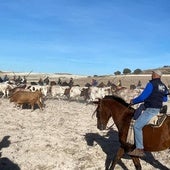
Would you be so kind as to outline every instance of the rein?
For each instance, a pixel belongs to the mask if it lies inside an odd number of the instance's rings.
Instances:
[[[125,109],[124,109],[123,113],[124,113],[130,108],[132,104],[129,104],[127,108]]]
[[[93,117],[97,111],[97,107],[96,110],[93,112],[92,117],[93,119]]]
[[[110,127],[114,127],[112,126],[116,124],[114,123],[110,126],[105,129],[108,130],[112,128]]]

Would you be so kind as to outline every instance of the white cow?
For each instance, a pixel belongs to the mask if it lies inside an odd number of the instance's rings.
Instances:
[[[52,86],[51,87],[51,96],[54,97],[60,98],[64,97],[65,91],[65,90],[71,88],[68,86],[64,86],[54,85]]]
[[[3,82],[1,83],[0,84],[0,92],[4,93],[3,94],[2,98],[3,97],[4,98],[9,96],[9,90],[17,86],[9,84],[7,83],[9,82]]]
[[[49,91],[50,87],[49,85],[42,85],[44,86],[36,85],[32,85],[28,87],[30,90],[30,91],[35,92],[37,90],[41,90],[41,91],[44,96],[48,96],[47,95]]]
[[[107,95],[111,95],[112,93],[111,87],[99,87],[101,88],[97,87],[90,87],[89,90],[88,94],[89,92],[89,101],[95,101],[97,99],[101,99],[105,97]]]
[[[118,90],[113,93],[116,95],[117,95],[122,98],[128,103],[130,103],[130,100],[136,97],[141,94],[141,91],[142,93],[143,89],[129,89],[123,88],[125,89]],[[137,105],[134,106],[135,108],[139,106]]]
[[[83,87],[76,86],[72,86],[70,90],[69,98],[72,99],[77,99],[77,101],[80,97],[81,91]]]

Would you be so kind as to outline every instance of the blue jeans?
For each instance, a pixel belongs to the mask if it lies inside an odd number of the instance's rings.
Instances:
[[[136,148],[142,149],[144,148],[143,143],[143,134],[142,130],[143,128],[151,119],[153,117],[159,113],[160,109],[154,108],[146,108],[146,110],[144,110],[144,111],[135,122],[134,127],[134,132],[135,138]]]

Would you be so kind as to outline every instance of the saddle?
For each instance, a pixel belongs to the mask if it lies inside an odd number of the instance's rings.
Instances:
[[[148,125],[152,125],[150,126],[155,127],[157,128],[160,127],[163,123],[167,116],[166,112],[167,114],[167,105],[164,105],[161,109],[159,114],[153,117],[148,123]]]
[[[165,120],[168,115],[167,114],[167,105],[164,105],[161,109],[159,114],[155,116],[149,121],[147,125],[151,125],[152,127],[157,128],[161,126]],[[134,144],[134,132],[133,128],[135,121],[136,120],[132,119],[129,127],[127,138],[127,143]]]

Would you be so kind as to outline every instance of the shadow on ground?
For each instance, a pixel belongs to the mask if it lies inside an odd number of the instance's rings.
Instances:
[[[85,135],[85,139],[87,143],[87,145],[92,146],[94,145],[94,141],[95,142],[101,147],[103,151],[106,155],[105,164],[106,169],[108,168],[115,156],[120,145],[117,131],[115,131],[112,129],[104,136],[99,135],[101,134],[95,133],[88,133]],[[147,152],[145,158],[143,158],[141,159],[153,166],[154,169],[169,170],[170,170],[170,169],[166,167],[166,166],[162,164],[157,160],[155,159],[151,153]],[[129,170],[128,169],[124,163],[120,160],[119,160],[118,164],[123,168],[121,169],[127,170]],[[122,157],[125,159],[132,159],[126,154]]]
[[[6,157],[1,157],[2,153],[3,152],[0,152],[0,170],[20,170],[20,167],[16,164],[11,161],[11,160]],[[0,151],[3,149],[1,148],[6,148],[10,146],[11,143],[9,139],[11,137],[9,136],[4,136],[4,137],[0,143]]]

